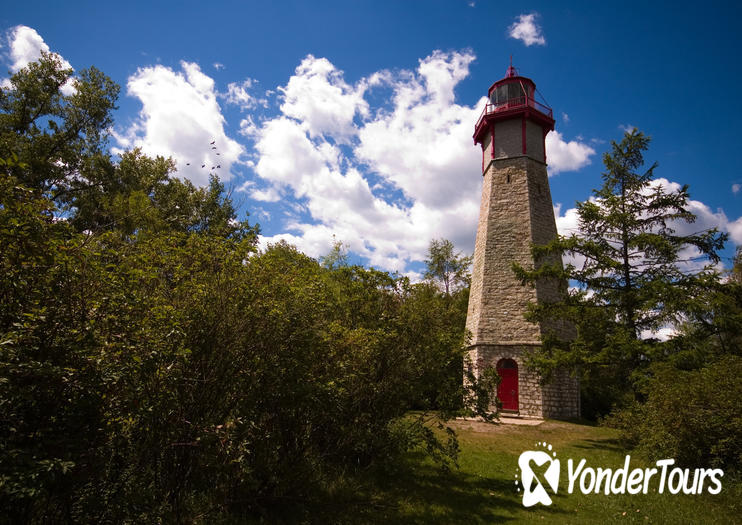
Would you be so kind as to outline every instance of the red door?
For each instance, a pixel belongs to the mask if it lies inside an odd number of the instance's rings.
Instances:
[[[497,371],[500,377],[500,383],[498,387],[497,397],[501,401],[503,410],[514,411],[518,411],[518,376],[517,363],[511,359],[502,359],[497,364]]]

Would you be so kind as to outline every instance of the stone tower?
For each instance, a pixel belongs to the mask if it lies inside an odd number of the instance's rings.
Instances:
[[[481,145],[483,181],[480,213],[475,246],[471,288],[466,325],[472,336],[469,356],[476,374],[485,367],[495,367],[501,378],[498,394],[504,412],[515,413],[525,417],[550,417],[563,418],[579,416],[579,385],[567,371],[559,371],[548,384],[542,384],[537,373],[524,366],[524,352],[541,345],[541,335],[548,327],[528,322],[523,317],[530,302],[556,300],[563,289],[558,282],[539,282],[536,287],[523,286],[516,278],[511,266],[515,262],[526,268],[533,268],[531,244],[545,244],[557,235],[546,167],[545,137],[555,127],[551,109],[535,100],[535,85],[533,81],[518,74],[511,64],[504,78],[494,83],[488,91],[489,101],[475,127],[474,142]],[[570,337],[570,327],[561,327],[560,336]]]

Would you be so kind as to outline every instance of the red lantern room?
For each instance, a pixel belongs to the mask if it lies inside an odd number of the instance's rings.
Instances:
[[[551,108],[535,100],[536,90],[535,83],[530,79],[519,75],[511,63],[504,78],[496,82],[489,88],[488,95],[489,100],[476,124],[473,137],[475,144],[481,144],[483,153],[482,166],[483,172],[489,160],[525,156],[546,163],[545,137],[554,127],[553,113]]]

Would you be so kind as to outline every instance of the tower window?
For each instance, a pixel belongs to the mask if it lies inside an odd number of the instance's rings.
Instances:
[[[507,176],[507,180],[506,178],[508,185],[511,181],[511,176],[508,172]]]

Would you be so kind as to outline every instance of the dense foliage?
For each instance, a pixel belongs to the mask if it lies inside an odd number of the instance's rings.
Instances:
[[[464,405],[487,407],[491,388],[476,382],[467,394],[461,386],[464,332],[461,302],[438,292],[434,287],[345,263],[323,265],[282,243],[257,251],[257,228],[237,219],[229,194],[216,178],[204,189],[172,177],[173,162],[132,151],[111,159],[104,146],[117,88],[95,69],[73,78],[51,54],[13,76],[10,88],[2,88],[0,126],[0,364],[0,522],[187,522],[271,516],[290,505],[300,510],[361,470],[393,462],[400,452],[419,447],[446,465],[457,457],[456,438],[425,411],[435,408],[444,419]],[[76,93],[65,96],[59,88],[73,81]]]
[[[515,269],[524,281],[556,277],[574,285],[562,302],[537,305],[528,316],[536,320],[567,319],[577,328],[577,336],[569,342],[549,337],[540,351],[531,356],[531,362],[547,376],[556,367],[565,366],[580,369],[584,396],[583,413],[589,417],[605,414],[615,404],[641,397],[642,382],[648,377],[652,363],[665,361],[671,348],[648,335],[655,330],[667,329],[685,322],[692,313],[706,310],[707,286],[720,280],[712,267],[688,263],[705,259],[713,264],[719,261],[718,253],[727,237],[714,230],[685,234],[676,231],[695,221],[695,216],[689,211],[687,186],[672,192],[653,179],[656,164],[642,171],[644,153],[650,140],[637,130],[631,130],[604,155],[603,185],[589,201],[576,204],[580,230],[566,237],[561,236],[548,245],[534,247],[534,254],[538,261],[554,253],[568,255],[573,262],[564,266],[547,263],[532,271],[522,268]]]
[[[52,220],[50,204],[4,177],[0,238],[3,247],[1,285],[2,301],[2,499],[16,518],[72,518],[108,521],[171,519],[178,521],[206,512],[235,513],[273,505],[281,496],[301,499],[347,470],[392,458],[400,451],[422,444],[437,456],[455,457],[455,442],[438,442],[423,417],[404,417],[410,408],[454,408],[461,403],[460,366],[453,382],[450,368],[460,362],[464,329],[451,330],[449,310],[427,286],[411,286],[384,273],[351,266],[332,271],[283,244],[257,255],[251,240],[173,231],[122,240],[116,232],[94,235],[75,234],[67,222]]]
[[[653,459],[674,458],[679,465],[692,468],[703,466],[718,468],[723,468],[728,478],[742,466],[742,418],[740,414],[740,400],[742,396],[742,356],[728,355],[699,368],[690,370],[679,369],[667,363],[656,365],[653,369],[653,375],[645,387],[646,401],[642,403],[636,402],[612,414],[608,421],[611,425],[623,429],[623,437],[628,443],[636,446]]]
[[[663,345],[666,352],[666,361],[655,363],[641,386],[644,402],[632,402],[611,414],[606,422],[621,429],[627,442],[638,447],[653,458],[673,457],[682,465],[693,467],[706,465],[723,468],[727,475],[742,472],[742,411],[740,401],[742,397],[742,282],[736,277],[742,267],[742,252],[738,250],[735,264],[727,280],[708,279],[702,300],[697,301],[697,308],[688,313],[687,321],[677,335]]]
[[[531,363],[547,375],[557,367],[566,366],[580,371],[584,417],[611,415],[607,422],[623,429],[626,440],[655,458],[672,457],[689,467],[720,466],[737,470],[742,464],[739,448],[742,443],[740,361],[742,354],[742,287],[738,281],[740,258],[729,276],[720,275],[714,266],[727,236],[713,230],[682,234],[677,232],[696,221],[689,209],[687,186],[672,192],[653,180],[655,165],[639,173],[650,139],[633,129],[604,156],[603,185],[588,202],[578,203],[579,232],[533,249],[537,259],[552,254],[568,254],[574,262],[563,267],[546,263],[534,270],[515,267],[524,282],[557,277],[574,285],[563,301],[535,306],[528,315],[532,320],[568,320],[577,328],[575,339],[568,341],[546,336],[543,348],[531,355]],[[656,330],[666,330],[667,340],[653,336]]]

